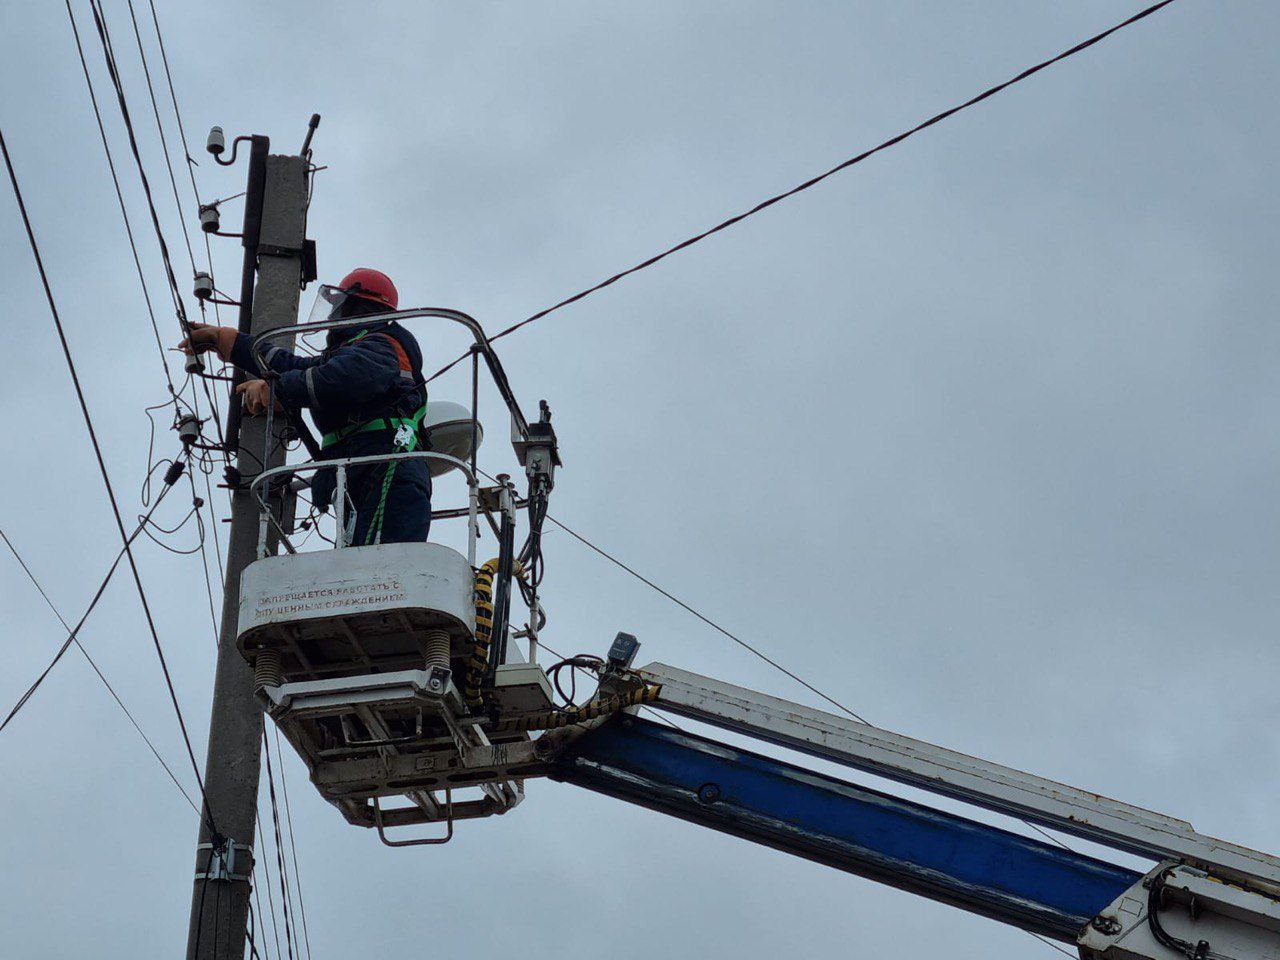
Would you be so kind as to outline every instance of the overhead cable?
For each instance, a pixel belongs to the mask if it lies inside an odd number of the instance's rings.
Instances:
[[[153,24],[179,133],[193,197],[198,209],[203,207],[195,176],[196,161],[192,157],[169,63],[165,44],[154,0],[148,0]],[[226,446],[219,411],[210,394],[208,379],[202,377],[202,384],[209,400],[216,431],[220,444]],[[210,235],[202,230],[204,241],[207,268],[211,279],[216,277],[213,265]],[[219,305],[215,299],[213,306],[215,322],[221,324]],[[223,200],[212,201],[214,206],[245,194],[241,192]]]
[[[68,628],[70,632],[49,663],[22,695],[0,723],[0,731],[4,730],[29,701],[73,643],[77,642],[79,632],[97,605],[125,554],[127,548],[144,528],[151,515],[159,505],[170,488],[166,486],[116,555],[94,594],[88,606],[74,628]],[[0,535],[17,558],[18,554],[1,529]],[[26,567],[19,556],[19,562]]]
[[[1171,4],[1175,0],[1161,0],[1130,17],[1052,57],[1024,70],[1015,76],[941,112],[869,149],[864,151],[805,181],[662,251],[508,327],[490,337],[490,342],[503,338],[527,325],[605,288],[628,276],[643,270],[782,201],[806,190],[834,175],[900,143],[918,133],[992,97],[1043,70],[1091,47],[1115,33],[1144,19]],[[431,376],[428,381],[435,379],[466,358],[465,353]]]
[[[272,888],[269,867],[269,859],[265,855],[261,858],[254,856],[254,866],[255,874],[261,860],[264,879],[261,885],[255,881],[254,886],[255,896],[260,886],[266,889],[276,949],[277,960],[283,960],[285,955],[281,946],[278,921],[274,900],[272,896]],[[267,848],[261,826],[262,816],[260,803],[255,809],[255,822],[254,827],[256,842],[256,848],[265,852]]]
[[[198,271],[182,207],[166,134],[160,113],[133,0],[128,0],[128,7],[146,84],[171,186],[180,228],[193,275]],[[188,147],[160,29],[153,2],[151,8],[157,40],[160,48],[173,107],[179,130],[182,148],[196,208],[200,209],[200,198],[194,175],[193,162]],[[217,407],[210,392],[208,378],[201,376],[200,383],[210,405],[220,444],[224,443]],[[206,257],[210,279],[214,276],[209,235],[201,231],[205,241]],[[221,323],[216,298],[214,302],[215,322]],[[206,305],[200,300],[199,307],[203,318]]]
[[[119,179],[107,138],[104,124],[89,71],[83,47],[69,0],[64,0],[72,29],[79,57],[109,170],[113,183],[125,229],[159,354],[171,395],[176,395],[156,317],[146,282],[130,220],[127,211]]]
[[[287,787],[287,779],[284,767],[283,752],[278,725],[274,730],[277,750],[277,756],[281,758],[281,787],[284,800],[287,828],[293,863],[293,873],[294,885],[297,891],[298,907],[302,922],[303,936],[307,958],[311,959],[311,951],[305,907],[301,888],[300,871],[298,864],[297,848]]]
[[[129,110],[104,14],[98,0],[89,0],[108,73],[113,85],[141,183],[156,236],[179,323],[184,335],[189,332],[189,323],[168,248],[160,222],[151,187],[142,159],[132,119]]]
[[[551,515],[545,518],[593,551],[648,586],[740,646],[855,720],[870,725],[869,721],[799,676],[754,646],[637,571],[610,553],[599,547]]]
[[[193,274],[196,270],[194,254],[185,220],[182,214],[182,206],[168,146],[168,142],[160,115],[157,101],[133,0],[128,0],[127,4],[130,15],[144,76],[163,153],[184,243],[187,250]]]
[[[602,548],[593,543],[552,516],[547,515],[546,519],[573,537],[593,551],[637,579],[785,675],[852,718],[870,726],[876,726],[868,720],[814,686],[751,644],[744,640]],[[1073,850],[1068,844],[1029,821],[1019,819],[1023,824],[1063,849]]]
[[[205,794],[203,780],[150,607],[149,601],[131,548],[132,538],[126,530],[87,402],[51,288],[36,238],[32,227],[3,132],[0,130],[0,148],[49,308],[58,338],[72,381],[96,460],[144,613],[152,641],[195,777],[204,801],[205,813],[212,835],[222,836],[214,825],[214,816]]]
[[[85,618],[74,629],[65,619],[3,529],[0,529],[0,537],[49,608],[69,633],[69,641],[73,642],[144,742],[186,801],[198,815],[199,809],[148,735],[143,730],[136,719],[93,658],[79,640],[78,633]],[[65,643],[53,661],[33,686],[33,690],[67,649]],[[117,555],[107,577],[108,581],[124,553],[122,549]],[[85,616],[92,610],[92,604]]]
[[[283,913],[287,956],[292,960],[294,956],[293,943],[294,939],[290,908],[291,897],[286,878],[287,868],[285,860],[275,787],[270,747],[264,731],[262,741],[267,768],[269,792],[275,838],[278,872],[281,888],[281,901]]]

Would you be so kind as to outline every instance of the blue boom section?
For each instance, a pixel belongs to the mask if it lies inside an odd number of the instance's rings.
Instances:
[[[618,717],[577,741],[554,778],[938,900],[1052,938],[1071,943],[1086,924],[1142,876],[1136,872],[1013,833],[638,718]]]

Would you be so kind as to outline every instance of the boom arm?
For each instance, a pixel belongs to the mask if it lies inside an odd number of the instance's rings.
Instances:
[[[629,716],[616,717],[577,739],[559,756],[552,777],[935,899],[1078,947],[1082,957],[1110,960],[1214,960],[1273,960],[1280,955],[1280,859],[1196,833],[1188,823],[847,719],[660,664],[639,671],[645,680],[662,688],[654,707],[1027,820],[1157,861],[1146,875],[1002,829],[810,771],[788,763]]]
[[[636,717],[622,717],[579,740],[556,778],[916,893],[1068,942],[1102,909],[1141,878],[1140,874],[1038,841],[845,782]]]

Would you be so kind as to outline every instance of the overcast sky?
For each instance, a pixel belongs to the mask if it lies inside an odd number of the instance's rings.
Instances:
[[[882,725],[1191,820],[1200,831],[1280,852],[1275,694],[1280,372],[1274,305],[1279,7],[1269,2],[1186,0],[1097,47],[733,229],[503,340],[500,351],[527,409],[548,398],[564,449],[552,513]],[[220,169],[199,152],[211,123],[297,151],[310,113],[322,113],[311,227],[324,280],[368,264],[395,277],[404,305],[451,305],[499,328],[798,182],[1132,13],[1137,2],[491,3],[157,2],[204,197],[242,190],[244,168]],[[292,755],[286,764],[314,956],[723,956],[1050,957],[1050,950],[1014,929],[567,786],[531,782],[526,803],[504,818],[462,824],[450,846],[390,851],[317,798]],[[75,650],[0,738],[0,954],[16,957],[174,957],[185,944],[196,817]],[[149,437],[143,407],[165,399],[163,379],[63,7],[43,2],[7,11],[0,68],[3,123],[123,509],[135,515]],[[68,618],[77,619],[119,545],[13,201],[4,197],[0,225],[6,335],[0,357],[0,523]],[[601,652],[619,628],[641,637],[642,655],[809,703],[807,692],[557,532],[546,537],[547,642],[562,652]],[[214,662],[201,562],[145,544],[137,552],[194,741],[203,755]],[[191,777],[136,596],[122,574],[84,631],[84,643],[189,789]],[[5,712],[60,643],[62,631],[11,557],[0,555]],[[105,0],[130,102],[183,287],[189,273],[124,2]],[[162,272],[84,1],[75,7],[155,302],[163,307]],[[429,366],[464,346],[457,331],[420,327]],[[512,465],[501,417],[487,416],[486,466]],[[214,243],[220,286],[236,290],[240,248]],[[441,380],[433,396],[466,400],[461,378]],[[457,479],[438,485],[439,503],[459,498]],[[164,337],[178,339],[172,311],[159,310]]]

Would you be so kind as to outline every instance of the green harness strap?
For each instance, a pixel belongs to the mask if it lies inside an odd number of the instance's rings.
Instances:
[[[394,418],[387,421],[396,425],[396,434],[392,449],[393,453],[411,452],[417,449],[421,422],[426,412],[425,404],[410,418]],[[366,536],[365,545],[380,543],[388,493],[398,465],[398,461],[393,461],[387,465],[377,505]],[[407,432],[402,434],[407,427]]]

